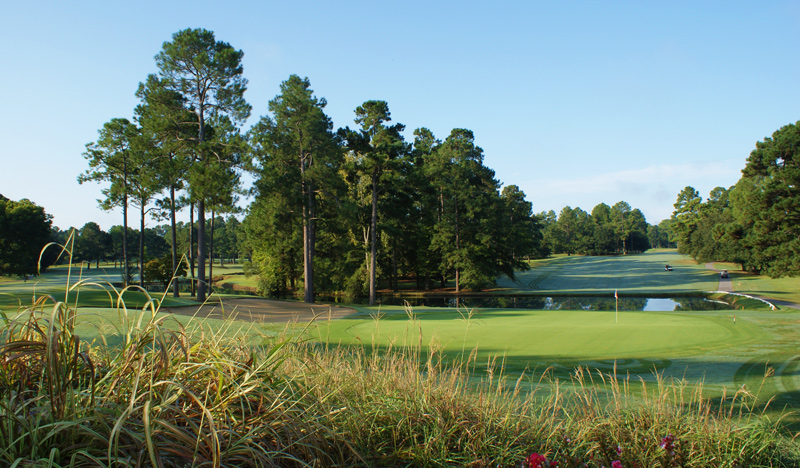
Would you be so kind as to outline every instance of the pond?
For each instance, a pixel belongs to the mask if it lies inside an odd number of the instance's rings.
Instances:
[[[384,305],[403,305],[407,303],[413,307],[425,306],[434,307],[467,308],[512,308],[538,310],[576,310],[613,311],[618,306],[619,311],[687,311],[710,310],[734,310],[735,306],[719,301],[712,301],[700,296],[662,298],[640,297],[620,297],[617,304],[614,297],[586,296],[463,296],[457,297],[449,296],[432,296],[408,298],[398,297],[379,297],[378,302]],[[349,298],[346,302],[358,304],[367,302],[365,298]],[[337,302],[335,298],[318,297],[318,300],[325,302]]]

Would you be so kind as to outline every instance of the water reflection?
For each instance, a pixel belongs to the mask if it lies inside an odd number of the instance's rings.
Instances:
[[[429,296],[422,298],[383,297],[378,300],[382,305],[403,305],[407,303],[414,307],[424,306],[435,307],[464,308],[513,308],[539,310],[575,310],[614,311],[617,304],[614,297],[570,296],[468,296],[456,297],[452,296]],[[687,311],[710,310],[726,310],[735,309],[732,305],[699,297],[650,298],[644,297],[620,297],[618,301],[618,310],[623,311]],[[318,300],[335,302],[335,298],[323,298],[319,297]],[[359,300],[347,299],[351,303],[359,303]]]

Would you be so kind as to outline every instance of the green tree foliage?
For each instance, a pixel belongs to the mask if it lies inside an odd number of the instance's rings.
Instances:
[[[734,222],[728,229],[728,239],[744,242],[738,246],[746,250],[744,261],[750,269],[763,272],[774,277],[800,275],[800,122],[782,127],[761,142],[757,142],[747,161],[742,178],[733,190],[732,201]]]
[[[417,288],[431,289],[433,277],[439,273],[440,258],[432,248],[435,224],[441,219],[441,198],[443,194],[442,180],[435,175],[435,157],[441,143],[429,129],[422,127],[414,131],[415,137],[411,154],[411,169],[405,186],[414,190],[412,201],[409,205],[408,219],[402,228],[407,237],[407,252],[406,257],[409,269],[413,271],[417,282]],[[439,181],[435,185],[432,181]]]
[[[129,161],[130,165],[128,181],[131,204],[139,208],[139,252],[137,256],[139,261],[139,271],[143,271],[145,259],[145,236],[146,217],[156,196],[163,188],[160,172],[163,160],[159,157],[159,150],[154,140],[141,132],[141,128],[137,128],[137,131],[133,137]],[[139,274],[139,285],[144,286],[144,280],[143,276]]]
[[[628,243],[627,247],[629,252],[643,252],[649,248],[649,240],[647,234],[648,228],[649,226],[643,213],[637,207],[631,210],[628,221]]]
[[[672,216],[672,222],[673,234],[678,246],[679,253],[689,253],[691,244],[691,235],[700,223],[700,211],[702,203],[702,199],[698,191],[692,187],[686,186],[678,195],[676,203],[673,205],[675,209]]]
[[[167,189],[168,197],[157,201],[158,209],[154,214],[158,218],[168,217],[171,224],[172,267],[174,272],[178,265],[176,212],[181,206],[175,194],[185,186],[185,176],[193,155],[191,141],[197,139],[196,126],[186,124],[192,122],[194,115],[186,106],[186,101],[180,93],[167,87],[166,82],[155,75],[149,75],[145,83],[140,83],[136,96],[142,100],[135,112],[143,133],[153,142],[154,149],[158,151],[156,164],[160,187]],[[179,285],[176,281],[173,288],[173,297],[179,297]]]
[[[140,101],[135,111],[137,126],[119,118],[105,125],[97,142],[86,146],[90,169],[79,179],[109,182],[104,207],[123,206],[124,225],[109,232],[115,242],[121,235],[123,258],[128,259],[127,234],[127,208],[130,201],[140,208],[140,263],[152,257],[157,248],[149,246],[144,214],[151,212],[159,219],[170,218],[173,269],[177,264],[178,251],[188,251],[193,259],[195,209],[197,214],[198,300],[205,300],[207,258],[225,258],[243,251],[259,269],[264,292],[294,291],[302,278],[305,301],[313,302],[316,288],[368,293],[374,303],[379,279],[398,290],[400,278],[414,274],[418,284],[429,288],[436,273],[443,285],[455,275],[457,289],[477,289],[492,283],[498,274],[512,275],[530,258],[546,255],[550,250],[541,233],[545,219],[531,214],[531,206],[517,186],[508,186],[501,194],[492,170],[483,165],[483,155],[470,130],[455,129],[443,144],[426,128],[417,129],[413,149],[403,140],[403,124],[392,124],[387,102],[371,99],[355,109],[357,129],[344,128],[333,134],[331,120],[324,114],[325,100],[314,96],[308,80],[293,75],[281,85],[281,93],[269,102],[270,116],[262,117],[244,139],[238,130],[251,111],[243,96],[248,82],[242,77],[242,53],[203,29],[188,29],[176,32],[155,57],[158,72],[140,84],[136,94]],[[241,226],[231,230],[220,214],[231,213],[238,191],[239,169],[253,156],[256,199]],[[190,205],[190,228],[174,220],[179,206]],[[185,199],[175,195],[185,189]],[[213,231],[220,229],[216,244]],[[194,279],[194,262],[189,262]]]
[[[463,288],[477,290],[493,283],[499,274],[505,274],[513,278],[514,262],[512,257],[503,255],[502,246],[504,235],[503,219],[504,215],[503,202],[499,195],[499,183],[494,177],[494,171],[483,165],[483,150],[475,145],[473,132],[465,129],[454,129],[437,151],[428,168],[433,177],[432,183],[439,189],[440,214],[435,225],[432,247],[440,256],[440,270],[445,277],[450,271],[454,272],[457,293]]]
[[[591,223],[590,215],[580,208],[572,208],[566,205],[559,214],[554,232],[556,241],[555,244],[558,251],[569,255],[573,254],[586,252],[589,246]]]
[[[678,246],[679,252],[692,256],[695,260],[701,263],[731,259],[733,252],[733,245],[729,240],[725,240],[726,233],[730,232],[730,225],[733,220],[730,205],[730,191],[721,187],[712,190],[707,201],[703,202],[698,192],[693,187],[687,187],[682,190],[674,206],[676,209],[670,222],[670,228]]]
[[[341,133],[347,143],[354,187],[367,188],[369,195],[369,202],[360,205],[370,207],[369,226],[364,229],[365,234],[364,239],[369,248],[366,254],[369,290],[369,303],[374,304],[376,300],[377,275],[378,235],[379,196],[398,183],[397,172],[398,159],[408,150],[401,133],[405,128],[403,124],[385,125],[392,120],[386,101],[372,100],[365,102],[355,110],[355,121],[361,128],[355,132],[345,128]]]
[[[630,237],[632,230],[631,214],[632,210],[631,205],[624,201],[620,201],[611,207],[611,218],[610,222],[613,227],[616,239],[620,246],[619,251],[623,254],[625,254],[630,246],[631,241]]]
[[[105,259],[112,254],[113,246],[111,235],[103,231],[97,223],[93,222],[88,222],[78,231],[73,254],[74,260],[87,262],[87,269],[93,260],[98,268],[100,261]]]
[[[619,245],[616,240],[615,231],[612,221],[612,214],[611,207],[604,202],[595,206],[591,212],[592,226],[592,242],[591,253],[597,255],[608,255],[616,253]]]
[[[252,129],[249,136],[256,165],[257,180],[255,184],[257,195],[246,224],[251,246],[259,253],[255,259],[262,268],[262,277],[268,290],[284,289],[287,280],[293,285],[298,276],[298,264],[302,266],[302,276],[304,280],[304,301],[314,302],[315,261],[317,245],[317,228],[320,212],[318,205],[321,200],[330,200],[337,182],[340,153],[334,139],[331,120],[324,112],[326,99],[314,96],[309,80],[293,75],[281,84],[281,93],[268,103],[273,116],[264,116]],[[298,254],[302,254],[302,261],[298,262]],[[261,237],[268,232],[271,237]]]
[[[83,174],[79,175],[78,180],[81,184],[88,181],[105,182],[110,185],[102,190],[105,199],[98,201],[102,209],[110,210],[118,206],[122,207],[123,213],[123,225],[121,246],[124,269],[123,277],[126,285],[130,277],[127,221],[127,213],[131,189],[131,175],[133,167],[131,160],[136,138],[139,134],[138,128],[128,120],[123,118],[115,118],[103,125],[99,132],[98,141],[87,144],[84,156],[90,166]]]
[[[527,270],[529,266],[525,260],[545,257],[549,254],[543,246],[540,219],[532,214],[532,203],[527,201],[524,193],[515,184],[503,187],[500,197],[502,204],[502,229],[503,237],[498,246],[505,251],[502,257],[510,260],[512,270]]]
[[[187,273],[183,263],[179,263],[178,268],[173,270],[172,263],[171,252],[166,255],[149,261],[143,266],[144,277],[147,282],[159,282],[165,290],[174,277],[182,277]]]
[[[631,207],[627,202],[621,201],[611,207],[604,203],[596,205],[590,214],[579,208],[564,207],[557,217],[554,211],[539,214],[544,235],[543,242],[554,253],[589,255],[605,255],[624,254],[630,252],[642,252],[650,247],[648,236],[649,226],[641,210]]]
[[[204,302],[206,294],[205,272],[206,244],[206,228],[205,217],[207,201],[217,194],[220,179],[226,179],[226,170],[232,163],[217,151],[219,147],[212,145],[213,137],[208,127],[209,123],[217,124],[219,136],[226,132],[219,131],[225,124],[224,118],[229,118],[232,125],[243,123],[249,115],[251,109],[243,97],[247,84],[241,63],[243,52],[235,50],[230,44],[216,40],[213,32],[203,29],[185,29],[174,34],[171,42],[165,42],[155,59],[165,88],[178,93],[195,115],[193,122],[197,131],[194,152],[194,159],[187,174],[191,199],[197,203],[198,225],[198,259],[197,299]]]
[[[12,201],[0,195],[0,250],[0,275],[25,275],[38,274],[38,264],[42,248],[50,241],[52,218],[43,208],[26,199],[18,201]]]
[[[661,221],[658,225],[649,225],[647,233],[651,248],[664,248],[675,247],[676,245],[672,240],[673,235],[672,224],[672,219],[666,219]]]

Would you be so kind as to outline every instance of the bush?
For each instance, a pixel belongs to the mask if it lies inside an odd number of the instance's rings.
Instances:
[[[175,277],[184,277],[186,274],[186,270],[183,262],[179,262],[173,277],[172,266],[172,257],[168,254],[166,256],[148,261],[144,266],[144,278],[146,282],[157,282],[162,284],[164,289],[167,289],[174,276]]]

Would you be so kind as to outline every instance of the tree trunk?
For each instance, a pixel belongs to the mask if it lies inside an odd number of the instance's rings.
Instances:
[[[123,260],[124,264],[123,273],[123,283],[124,287],[128,287],[128,281],[130,277],[127,240],[127,232],[128,228],[127,219],[128,199],[127,184],[127,153],[124,153],[123,162],[123,193]]]
[[[313,235],[313,193],[304,177],[305,173],[305,166],[304,159],[301,155],[301,194],[303,201],[302,215],[303,219],[302,223],[303,237],[303,267],[304,289],[304,302],[309,303],[313,303],[315,298],[313,282],[313,244],[314,240]]]
[[[140,223],[139,246],[139,286],[144,289],[144,240],[145,218],[145,204],[142,200],[140,212]]]
[[[377,175],[372,175],[372,208],[370,228],[370,245],[369,286],[369,305],[374,305],[376,301],[376,264],[377,242],[377,212],[378,190],[377,185],[378,179]]]
[[[460,246],[459,213],[459,207],[458,200],[456,200],[455,205],[455,233],[456,255],[455,280],[455,292],[458,293],[460,292],[460,250],[459,252]]]
[[[396,239],[393,239],[392,266],[393,287],[393,291],[396,292],[399,290],[398,272],[397,249],[397,244]]]
[[[172,246],[171,250],[172,260],[172,270],[174,278],[173,281],[173,297],[177,298],[180,297],[179,288],[179,280],[176,275],[178,267],[177,252],[177,234],[176,219],[175,186],[170,186],[170,202],[171,230]]]
[[[197,203],[198,208],[197,219],[197,244],[198,242],[197,257],[198,262],[197,269],[197,301],[205,303],[207,290],[206,285],[205,264],[207,255],[206,246],[205,217],[205,200],[201,198]]]
[[[213,268],[214,248],[213,250],[214,242],[214,232],[215,210],[216,209],[212,208],[211,215],[211,226],[209,252],[209,282],[208,284],[210,293],[213,289],[213,280],[214,282],[213,273]]]
[[[309,283],[310,291],[311,291],[310,298],[311,303],[315,301],[314,276],[314,262],[316,254],[316,208],[314,188],[313,183],[310,183],[308,198],[310,219],[309,220],[309,252],[308,256],[309,262],[309,274],[311,275]]]
[[[197,203],[198,209],[198,230],[197,234],[198,248],[198,256],[197,300],[202,303],[206,301],[205,264],[206,259],[205,218],[205,194],[202,190]],[[198,141],[201,147],[199,161],[200,165],[205,163],[203,154],[202,145],[205,141],[204,101],[201,97],[198,108],[196,110],[198,117]]]
[[[190,247],[189,251],[190,259],[190,274],[191,278],[190,289],[191,290],[190,294],[193,298],[196,294],[195,267],[195,240],[194,217],[194,201],[190,205]]]

